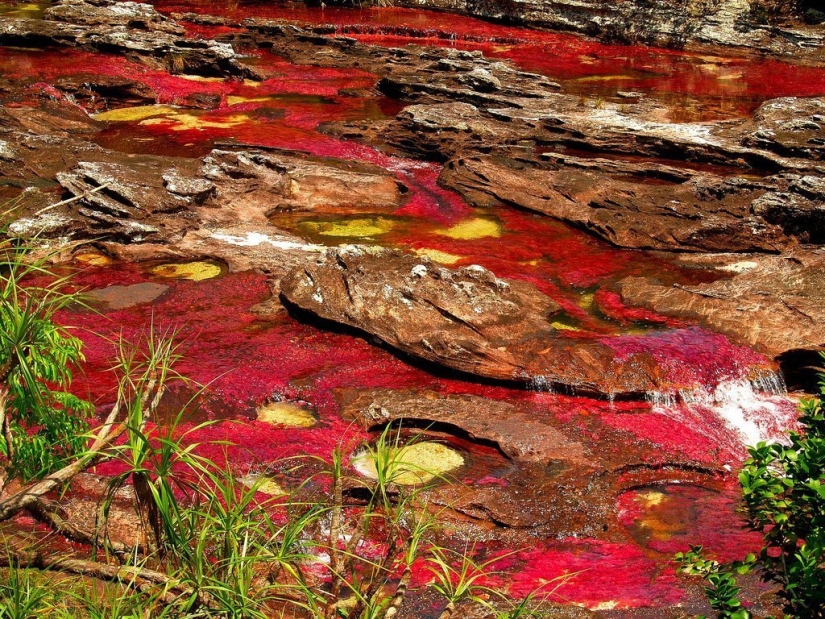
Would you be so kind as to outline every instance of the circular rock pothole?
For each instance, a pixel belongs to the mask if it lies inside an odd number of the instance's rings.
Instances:
[[[389,481],[398,485],[414,485],[426,483],[462,467],[465,463],[465,458],[460,452],[442,443],[433,441],[423,441],[396,447],[387,447],[388,452],[384,461],[389,463],[384,468],[390,478]],[[352,467],[365,477],[375,480],[379,478],[374,449],[360,451],[352,460]]]

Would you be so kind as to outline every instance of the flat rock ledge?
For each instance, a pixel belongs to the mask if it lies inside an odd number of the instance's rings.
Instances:
[[[292,270],[281,282],[281,297],[288,303],[320,318],[361,330],[376,337],[398,351],[440,366],[488,379],[609,396],[639,396],[660,388],[656,361],[644,353],[620,356],[612,348],[594,339],[554,328],[551,321],[563,312],[560,305],[527,282],[501,279],[477,264],[452,270],[420,257],[385,248],[352,246],[326,250],[317,261]]]

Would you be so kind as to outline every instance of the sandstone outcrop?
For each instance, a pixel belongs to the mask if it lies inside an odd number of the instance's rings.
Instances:
[[[649,308],[661,313],[701,321],[713,329],[745,342],[766,354],[779,359],[788,380],[795,386],[813,384],[815,370],[820,364],[816,352],[825,348],[825,338],[821,326],[825,320],[825,253],[820,249],[811,251],[799,249],[782,255],[698,256],[687,263],[713,268],[726,276],[710,283],[687,286],[667,286],[655,280],[644,278],[629,278],[620,282],[618,288],[624,300],[633,305]]]
[[[319,317],[367,332],[398,350],[431,363],[489,379],[565,387],[578,392],[618,395],[641,394],[658,388],[657,370],[652,360],[642,353],[621,358],[608,346],[588,337],[576,337],[552,326],[551,320],[561,313],[561,306],[526,282],[499,279],[480,265],[451,270],[420,257],[388,249],[351,246],[327,251],[318,261],[292,271],[282,282],[282,295],[288,302]]]

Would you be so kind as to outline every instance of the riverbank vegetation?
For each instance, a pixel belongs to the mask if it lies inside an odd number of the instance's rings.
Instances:
[[[416,588],[415,602],[442,619],[455,616],[466,603],[484,606],[499,617],[532,617],[544,594],[550,594],[558,582],[514,606],[490,579],[502,554],[485,555],[473,546],[449,549],[441,543],[433,508],[426,503],[424,480],[440,478],[402,459],[410,444],[398,427],[388,426],[375,442],[358,450],[374,476],[348,476],[345,453],[339,448],[326,460],[306,458],[282,463],[300,483],[290,491],[264,475],[239,477],[228,464],[203,458],[192,436],[201,427],[185,423],[186,409],[160,419],[159,406],[170,386],[187,381],[175,369],[180,358],[173,332],[161,332],[152,325],[141,342],[118,342],[113,371],[118,375],[117,398],[101,424],[93,428],[92,405],[71,393],[72,374],[83,362],[81,341],[55,322],[57,311],[84,302],[80,293],[67,291],[66,280],[48,271],[49,254],[37,261],[28,247],[7,239],[0,245],[2,290],[0,305],[0,410],[2,414],[0,524],[6,552],[0,551],[0,618],[149,617],[255,619],[286,617],[373,619],[395,617],[411,598],[407,593]],[[107,479],[91,532],[64,517],[59,501],[72,480],[102,462],[118,471]],[[109,525],[124,494],[129,497],[139,524],[130,544],[110,534]],[[76,544],[50,543],[49,537],[21,535],[13,520],[25,512]],[[56,594],[56,583],[70,594]]]

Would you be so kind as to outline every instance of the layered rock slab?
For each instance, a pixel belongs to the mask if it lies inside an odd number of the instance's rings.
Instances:
[[[729,276],[709,283],[686,286],[669,286],[650,278],[626,278],[616,286],[625,302],[666,314],[700,321],[716,331],[726,334],[780,360],[786,373],[795,374],[799,371],[799,358],[805,358],[812,365],[818,365],[815,351],[825,348],[825,335],[822,330],[825,318],[825,251],[799,248],[784,255],[707,256],[688,261],[696,266],[710,267]],[[786,368],[783,359],[790,363]]]
[[[441,366],[488,379],[538,384],[545,387],[562,386],[579,392],[616,395],[642,394],[658,388],[658,371],[651,357],[641,353],[621,358],[608,346],[585,336],[575,337],[550,325],[553,317],[561,314],[562,306],[527,282],[501,279],[477,264],[452,271],[427,259],[384,248],[350,246],[326,251],[318,261],[292,271],[281,283],[282,297],[290,304],[315,315],[372,334],[395,349]]]

